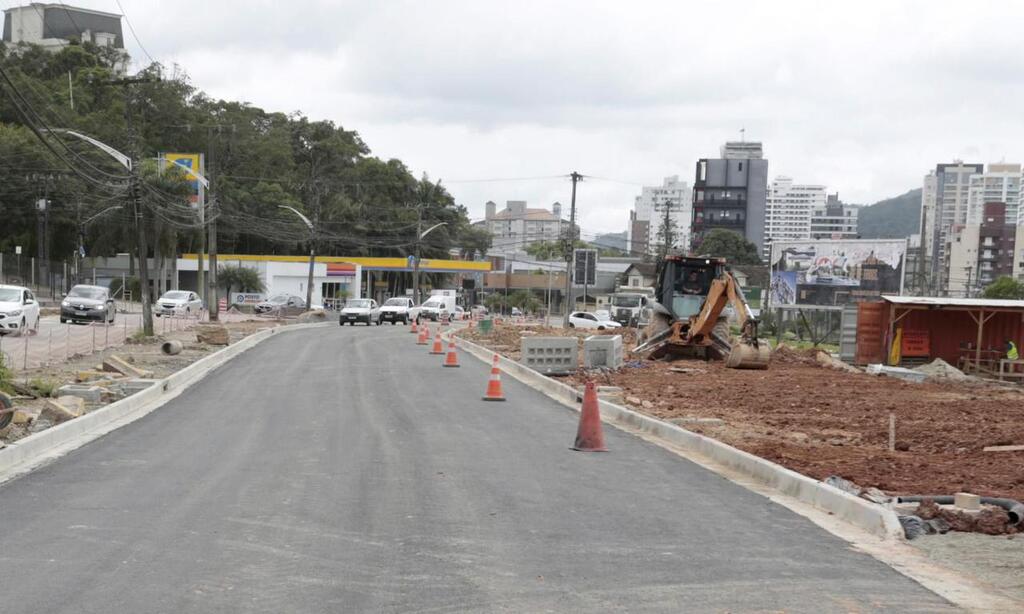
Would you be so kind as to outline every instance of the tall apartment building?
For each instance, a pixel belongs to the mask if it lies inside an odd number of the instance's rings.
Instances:
[[[496,210],[496,204],[489,200],[485,205],[485,219],[474,224],[487,230],[493,234],[492,248],[496,250],[522,250],[535,243],[564,239],[569,227],[569,221],[561,219],[561,204],[557,202],[553,204],[550,210],[539,208],[528,208],[526,201],[510,200],[500,212]]]
[[[692,240],[695,245],[703,235],[714,228],[723,228],[737,232],[756,245],[759,252],[763,253],[765,246],[765,221],[768,186],[768,161],[764,159],[761,143],[753,142],[727,142],[721,149],[721,159],[700,159],[697,163],[693,194]]]
[[[827,200],[826,187],[822,185],[794,184],[792,177],[778,176],[770,184],[766,198],[765,227],[764,235],[765,245],[762,257],[769,257],[771,242],[775,240],[811,239],[812,217],[816,211],[825,209]]]
[[[945,252],[946,256],[945,267],[948,272],[946,291],[949,296],[975,296],[986,286],[1001,276],[1013,275],[1015,267],[1015,252],[1017,225],[1007,224],[1006,213],[1008,207],[1003,202],[989,202],[982,206],[979,222],[951,226]]]
[[[971,175],[969,179],[968,206],[968,223],[980,223],[985,203],[1001,202],[1006,204],[1006,213],[1005,218],[1007,224],[1014,225],[1024,222],[1019,206],[1021,197],[1022,166],[1018,163],[990,163],[984,173]]]
[[[628,242],[631,254],[638,255],[646,253],[654,253],[659,242],[659,232],[662,227],[666,211],[673,222],[675,235],[673,247],[685,247],[689,245],[692,218],[691,203],[691,192],[687,181],[680,181],[678,176],[665,177],[661,186],[643,186],[640,194],[635,199],[633,213],[631,211]]]
[[[854,239],[859,237],[858,224],[859,206],[843,204],[840,200],[837,193],[828,195],[824,206],[816,209],[812,213],[810,225],[810,234],[812,239]]]
[[[928,264],[927,273],[929,290],[934,293],[941,293],[947,286],[948,274],[946,251],[950,230],[954,225],[963,227],[967,223],[970,181],[970,176],[984,173],[983,164],[966,164],[960,161],[947,164],[940,164],[924,178],[921,212],[921,231],[924,248],[924,259]]]

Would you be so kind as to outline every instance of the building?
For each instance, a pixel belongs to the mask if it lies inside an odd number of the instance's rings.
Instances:
[[[812,213],[810,225],[810,235],[812,239],[852,239],[859,238],[858,224],[859,206],[843,204],[839,199],[837,194],[829,194],[824,205],[815,209]]]
[[[492,200],[486,203],[485,219],[475,225],[485,228],[493,234],[492,251],[521,250],[530,245],[546,241],[550,242],[564,239],[568,233],[569,221],[561,218],[562,210],[559,202],[553,204],[551,210],[536,208],[528,208],[526,201],[510,200],[502,211],[496,211],[496,205]],[[578,226],[575,234],[578,236]]]
[[[722,147],[720,159],[701,159],[697,162],[693,194],[692,243],[696,244],[705,233],[717,227],[737,232],[756,245],[762,254],[765,246],[765,217],[768,183],[768,161],[764,159],[761,143],[729,142]]]
[[[674,233],[673,248],[689,246],[692,216],[690,187],[686,181],[680,181],[678,176],[665,177],[661,186],[643,186],[640,195],[635,198],[634,208],[630,217],[630,231],[629,244],[630,254],[636,256],[655,252],[660,242],[659,234],[662,228],[666,212],[673,223]],[[633,235],[634,222],[642,222],[638,225],[636,236]]]
[[[623,280],[619,289],[626,292],[631,288],[653,288],[656,282],[657,267],[655,263],[639,262],[630,265],[623,274]]]
[[[119,49],[124,49],[124,43],[121,24],[121,15],[89,9],[70,7],[62,3],[34,3],[5,10],[3,41],[11,44],[24,43],[36,44],[51,50],[57,50],[72,42],[90,42],[100,46],[112,46]]]
[[[950,230],[948,243],[945,250],[946,257],[945,268],[948,272],[946,296],[974,297],[983,289],[1001,276],[1014,275],[1017,226],[1006,223],[1006,204],[1001,202],[984,203],[980,224],[953,225]]]
[[[1022,166],[1018,163],[1009,164],[1005,163],[990,163],[985,173],[970,175],[969,180],[968,205],[967,223],[980,224],[984,204],[995,202],[1001,202],[1006,204],[1006,223],[1012,225],[1024,222],[1024,218],[1019,217],[1021,192]]]
[[[921,212],[921,232],[924,249],[924,258],[928,265],[927,273],[929,292],[936,293],[943,291],[947,285],[948,273],[944,266],[947,260],[945,250],[948,243],[948,233],[953,225],[967,225],[970,184],[970,176],[984,173],[983,164],[968,164],[957,160],[952,163],[940,164],[924,178]]]
[[[798,240],[811,238],[811,226],[812,216],[816,211],[825,209],[827,200],[826,189],[823,185],[794,184],[791,177],[779,176],[774,179],[769,187],[766,199],[765,225],[764,236],[765,244],[763,257],[769,257],[770,244],[774,240]]]
[[[1012,276],[1019,281],[1024,281],[1024,224],[1018,224],[1015,228],[1015,233],[1013,265]]]

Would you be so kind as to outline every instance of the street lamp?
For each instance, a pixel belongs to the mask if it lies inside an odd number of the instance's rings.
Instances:
[[[441,222],[431,227],[425,231],[419,233],[419,226],[418,224],[417,239],[415,249],[415,253],[413,277],[413,283],[414,289],[413,300],[416,305],[420,304],[419,296],[420,292],[419,278],[420,256],[420,247],[422,239],[435,229],[442,226],[446,225],[446,222]]]
[[[311,309],[312,290],[314,274],[315,252],[315,229],[313,223],[302,213],[293,207],[285,205],[278,205],[278,207],[289,210],[299,217],[306,226],[310,232],[310,253],[308,274],[306,298],[306,308]]]

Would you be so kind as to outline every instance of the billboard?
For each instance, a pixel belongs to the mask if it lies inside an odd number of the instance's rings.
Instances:
[[[774,241],[771,246],[770,266],[771,277],[768,301],[771,307],[800,306],[841,306],[845,304],[878,299],[882,295],[897,295],[902,293],[905,268],[906,240],[810,240]]]
[[[174,164],[179,166],[186,170],[197,170],[201,175],[204,171],[203,164],[203,155],[198,153],[166,153],[162,155],[168,165]],[[193,207],[198,207],[200,203],[204,203],[202,186],[194,175],[187,173],[186,177],[189,181],[192,191],[189,200]]]

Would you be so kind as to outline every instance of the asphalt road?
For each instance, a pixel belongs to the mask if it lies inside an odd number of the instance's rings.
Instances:
[[[315,328],[276,336],[223,367],[160,410],[0,488],[0,608],[5,612],[270,612],[643,611],[936,612],[951,608],[945,601],[792,512],[640,439],[606,427],[608,454],[570,452],[577,414],[505,377],[506,403],[482,403],[488,368],[465,355],[461,369],[446,369],[401,326]]]

